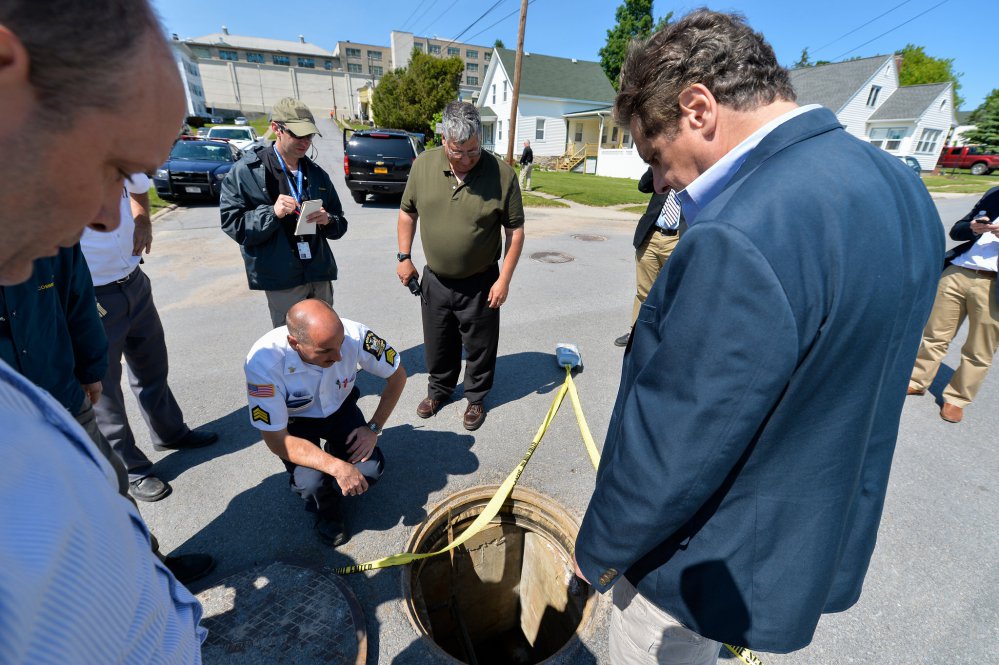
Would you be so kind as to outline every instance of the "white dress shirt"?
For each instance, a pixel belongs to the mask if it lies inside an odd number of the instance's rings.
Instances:
[[[89,228],[85,230],[80,242],[92,276],[94,286],[102,286],[128,276],[139,264],[141,257],[133,255],[135,223],[131,207],[130,193],[146,193],[150,187],[150,180],[145,174],[139,173],[131,176],[124,186],[120,203],[120,226],[116,230],[106,233],[95,231]]]

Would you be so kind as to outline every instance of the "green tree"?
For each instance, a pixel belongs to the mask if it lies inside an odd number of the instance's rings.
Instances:
[[[999,152],[999,89],[993,89],[982,104],[971,114],[970,120],[977,127],[964,135],[968,142],[985,146],[991,151]]]
[[[371,104],[373,117],[380,126],[421,133],[425,133],[435,113],[441,111],[450,102],[457,98],[459,82],[465,65],[459,57],[441,58],[414,50],[408,66],[385,74],[374,91]]]
[[[625,0],[616,10],[614,27],[608,30],[606,44],[599,50],[600,64],[616,91],[619,86],[620,72],[630,44],[633,39],[641,39],[668,24],[672,17],[672,12],[668,12],[659,22],[655,23],[652,10],[652,0]]]
[[[502,39],[497,38],[494,42],[494,48],[506,48]]]
[[[954,108],[960,108],[964,101],[959,93],[961,85],[959,80],[963,73],[955,72],[953,68],[954,59],[936,58],[926,54],[924,47],[908,44],[896,54],[902,56],[902,62],[899,71],[899,85],[912,85],[947,82],[953,82]]]
[[[807,47],[802,49],[801,55],[799,59],[792,67],[796,69],[810,67],[814,66],[810,58]]]

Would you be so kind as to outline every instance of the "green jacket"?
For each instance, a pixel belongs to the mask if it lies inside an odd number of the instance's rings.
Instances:
[[[229,172],[223,182],[220,201],[221,228],[240,245],[245,264],[249,288],[255,290],[284,290],[311,282],[336,280],[337,266],[327,240],[339,239],[346,233],[347,225],[341,204],[328,174],[306,157],[300,161],[306,172],[306,199],[321,198],[325,209],[333,217],[330,223],[317,229],[316,235],[303,237],[309,243],[312,259],[300,260],[297,248],[298,239],[294,235],[295,218],[290,216],[280,219],[274,215],[273,205],[278,195],[279,180],[271,176],[270,188],[264,155],[271,147],[259,146],[248,152]]]

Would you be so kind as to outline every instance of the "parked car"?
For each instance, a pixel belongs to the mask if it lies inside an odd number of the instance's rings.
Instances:
[[[907,155],[905,156],[899,156],[899,158],[903,163],[906,166],[912,170],[918,175],[920,175],[922,171],[921,165],[917,159],[912,156]]]
[[[404,191],[413,162],[424,149],[423,143],[409,133],[402,130],[377,128],[354,131],[346,128],[343,133],[344,147],[344,168],[346,184],[355,202],[364,204],[367,194],[400,194]]]
[[[228,141],[185,136],[176,141],[167,160],[155,173],[153,180],[157,193],[163,200],[174,200],[184,198],[203,198],[214,200],[219,198],[222,180],[243,153]]]
[[[262,141],[253,127],[249,126],[223,125],[218,125],[210,128],[208,134],[208,138],[213,139],[225,139],[241,150],[246,150],[256,145]]]
[[[197,136],[203,138],[207,137],[209,129],[208,127],[201,127],[197,129]]]
[[[242,116],[237,116],[234,121],[235,125],[242,126],[248,125],[248,120],[247,118]]]
[[[986,175],[999,168],[999,154],[987,152],[978,146],[965,146],[963,147],[945,147],[942,151],[937,163],[937,169],[954,168],[969,169],[973,175]]]

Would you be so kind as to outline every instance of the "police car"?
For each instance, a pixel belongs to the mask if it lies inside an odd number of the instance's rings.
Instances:
[[[188,199],[197,198],[215,200],[219,198],[222,180],[243,153],[227,141],[189,136],[182,136],[175,142],[167,161],[157,170],[153,179],[157,194],[164,200]]]

